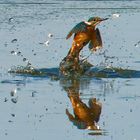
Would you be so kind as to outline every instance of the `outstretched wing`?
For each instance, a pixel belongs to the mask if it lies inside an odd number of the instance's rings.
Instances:
[[[100,48],[102,48],[102,40],[99,29],[97,27],[94,33],[93,31],[93,35],[91,40],[89,44],[89,49],[93,51],[95,51]]]
[[[75,34],[81,32],[86,32],[87,30],[87,25],[84,21],[79,23],[74,27],[73,28],[68,34],[66,38],[67,39],[71,37],[74,32]]]

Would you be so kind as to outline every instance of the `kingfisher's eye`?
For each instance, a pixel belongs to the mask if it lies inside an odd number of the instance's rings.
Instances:
[[[92,20],[95,21],[96,21],[96,19]]]

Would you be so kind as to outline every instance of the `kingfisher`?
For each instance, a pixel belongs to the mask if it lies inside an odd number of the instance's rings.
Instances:
[[[67,55],[62,61],[60,64],[60,71],[65,75],[67,75],[67,73],[75,73],[75,72],[79,73],[83,73],[93,65],[89,63],[84,63],[79,60],[79,54],[80,52],[83,48],[85,46],[88,44],[89,44],[89,48],[91,51],[95,51],[100,48],[102,48],[102,40],[99,29],[95,26],[99,24],[99,23],[108,19],[109,18],[92,17],[87,21],[83,21],[79,23],[75,26],[70,31],[66,37],[66,39],[69,39],[74,33],[73,43],[72,41],[72,46],[69,51]]]
[[[74,55],[76,53],[80,52],[81,49],[89,43],[89,49],[95,51],[100,48],[102,48],[102,40],[99,29],[95,27],[97,26],[95,25],[97,25],[101,22],[107,20],[108,18],[92,17],[87,21],[83,21],[79,23],[75,26],[72,29],[68,34],[66,37],[66,39],[69,39],[74,33],[73,43],[72,41],[72,46],[69,52],[69,55]]]

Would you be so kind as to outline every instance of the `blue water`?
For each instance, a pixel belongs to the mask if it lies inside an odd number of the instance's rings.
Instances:
[[[139,120],[140,104],[139,86],[140,78],[140,65],[139,61],[140,45],[138,42],[140,41],[140,28],[139,24],[140,20],[140,1],[92,1],[49,1],[43,0],[38,1],[16,0],[17,1],[0,0],[0,39],[1,37],[0,46],[0,108],[1,112],[0,119],[0,138],[3,140],[23,140],[27,139],[32,140],[48,139],[77,140],[91,139],[102,140],[138,140],[140,136],[139,131],[140,124]],[[103,49],[91,55],[88,59],[89,62],[95,65],[86,76],[82,76],[75,80],[76,84],[73,83],[73,80],[63,77],[59,77],[59,64],[66,55],[71,46],[72,40],[64,40],[67,34],[75,24],[92,16],[109,17],[115,13],[119,13],[120,17],[115,19],[111,19],[99,25],[98,27],[101,33],[103,41]],[[68,118],[66,114],[66,108],[73,115],[73,109],[67,92],[72,86],[80,95],[80,99],[87,105],[90,98],[95,98],[102,103],[102,110],[98,124],[100,127],[102,135],[97,135],[93,131],[85,129],[78,129]],[[20,64],[24,69],[29,61],[35,69],[45,73],[45,75],[35,75],[24,73],[17,74],[8,72],[12,67],[17,68]],[[82,58],[87,57],[90,53],[87,46],[81,52]],[[47,46],[43,43],[49,39],[50,44]],[[50,32],[54,36],[51,38],[47,37]],[[11,53],[14,50],[15,54]],[[26,62],[24,58],[28,59]]]

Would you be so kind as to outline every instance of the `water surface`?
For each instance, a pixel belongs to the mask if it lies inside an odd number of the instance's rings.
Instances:
[[[137,71],[139,75],[140,66],[139,59],[140,47],[138,42],[140,41],[140,28],[139,24],[140,20],[140,1],[53,1],[34,1],[32,0],[28,1],[24,0],[6,1],[0,1],[0,21],[1,25],[0,30],[0,36],[1,40],[0,45],[0,106],[1,113],[0,118],[0,138],[4,140],[14,139],[26,140],[55,139],[72,140],[83,139],[110,140],[136,140],[140,138],[139,129],[140,125],[139,118],[140,106],[139,84],[140,80],[138,75],[129,77],[129,76],[124,77],[120,76],[110,77],[106,77],[102,76],[98,77],[82,77],[76,80],[78,82],[74,83],[69,79],[58,78],[58,68],[61,61],[66,55],[71,45],[72,39],[66,41],[65,38],[70,29],[79,21],[86,20],[91,16],[96,16],[107,17],[115,13],[119,13],[121,16],[115,19],[111,19],[99,25],[98,28],[100,29],[103,40],[104,48],[100,51],[91,55],[88,59],[88,61],[98,67],[113,67]],[[73,115],[73,108],[67,92],[71,87],[78,95],[84,104],[88,105],[89,99],[96,98],[102,105],[102,109],[98,125],[101,129],[99,133],[92,130],[82,129],[79,128],[71,122],[66,114],[66,108]],[[37,69],[48,69],[54,72],[54,75],[44,76],[37,76],[25,74],[12,74],[7,72],[11,67],[20,65],[25,67],[28,61]],[[86,46],[81,53],[82,57],[87,57],[90,53]],[[48,39],[51,43],[47,46],[43,44]],[[53,34],[53,38],[48,38],[49,33]],[[14,55],[12,51],[21,53]],[[26,62],[24,58],[28,59]]]

